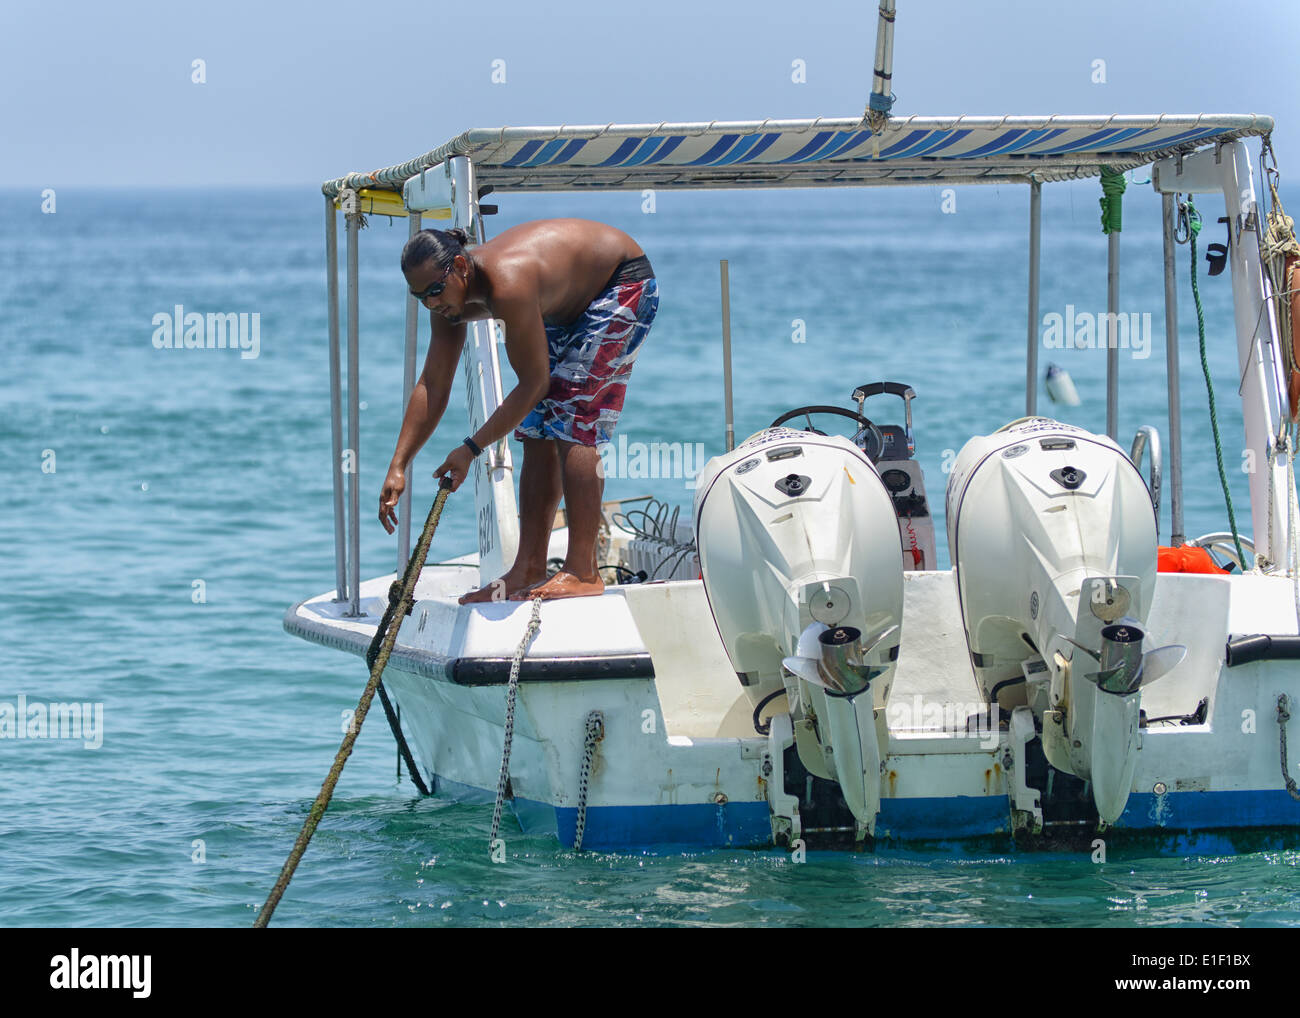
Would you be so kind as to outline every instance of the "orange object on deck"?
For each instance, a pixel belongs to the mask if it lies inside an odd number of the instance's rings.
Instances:
[[[1216,564],[1206,548],[1188,545],[1175,548],[1162,546],[1158,548],[1158,572],[1187,573],[1202,573],[1222,575],[1227,571]]]

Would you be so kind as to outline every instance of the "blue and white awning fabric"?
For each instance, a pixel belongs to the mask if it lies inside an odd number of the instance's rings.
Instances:
[[[1189,115],[897,117],[877,136],[860,119],[838,118],[635,125],[569,126],[473,129],[410,161],[370,173],[352,173],[322,185],[327,196],[346,188],[400,189],[405,180],[455,154],[472,158],[478,183],[503,191],[554,191],[695,188],[798,187],[1049,181],[1098,175],[1103,165],[1122,171],[1214,143],[1271,132],[1274,120],[1263,115]]]

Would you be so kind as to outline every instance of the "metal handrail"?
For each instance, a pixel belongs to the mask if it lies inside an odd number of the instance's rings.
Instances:
[[[1159,433],[1154,426],[1144,425],[1137,429],[1131,448],[1130,458],[1136,468],[1141,472],[1141,464],[1144,453],[1149,446],[1150,452],[1149,488],[1156,517],[1158,537],[1160,503],[1163,478],[1163,465]]]
[[[1186,541],[1187,546],[1199,547],[1219,552],[1237,565],[1239,569],[1244,569],[1236,550],[1236,542],[1240,541],[1243,551],[1255,555],[1255,547],[1254,542],[1242,535],[1235,535],[1230,531],[1222,531],[1203,535]]]

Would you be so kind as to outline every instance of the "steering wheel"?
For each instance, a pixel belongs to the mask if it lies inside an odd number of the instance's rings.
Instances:
[[[826,405],[810,405],[793,409],[779,416],[768,428],[782,427],[788,421],[798,417],[806,417],[808,426],[805,431],[824,436],[826,433],[814,427],[811,421],[811,414],[827,414],[845,417],[853,421],[864,434],[862,449],[873,464],[884,449],[884,438],[879,428],[870,420],[858,412],[841,407]]]

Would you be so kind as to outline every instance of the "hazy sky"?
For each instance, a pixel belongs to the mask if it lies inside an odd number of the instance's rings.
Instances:
[[[486,2],[369,4],[328,2],[20,2],[0,6],[0,187],[124,185],[316,185],[324,179],[402,161],[474,126],[860,115],[869,92],[877,10],[872,2],[655,0],[651,2]],[[1168,5],[1142,1],[898,0],[894,89],[901,114],[1260,112],[1276,117],[1275,146],[1284,172],[1300,158],[1300,98],[1294,54],[1300,51],[1300,0],[1186,0]],[[806,63],[806,84],[791,81],[794,60]],[[1092,82],[1094,60],[1105,60],[1105,84]],[[504,61],[505,83],[491,81],[496,60]],[[202,60],[206,82],[193,82],[195,60]]]

